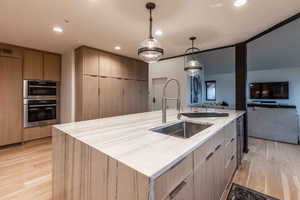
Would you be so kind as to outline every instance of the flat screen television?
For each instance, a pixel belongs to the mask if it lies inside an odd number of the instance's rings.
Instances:
[[[289,97],[289,82],[259,82],[261,83],[255,82],[257,83],[250,83],[249,87],[250,89],[250,99],[288,99]]]

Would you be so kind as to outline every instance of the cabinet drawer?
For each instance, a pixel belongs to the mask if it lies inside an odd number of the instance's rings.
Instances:
[[[228,142],[225,147],[225,158],[226,160],[231,159],[229,158],[233,155],[231,154],[236,154],[237,144],[237,142],[236,137],[232,137]]]
[[[211,138],[203,144],[198,149],[194,151],[194,168],[195,170],[205,161],[207,156],[209,156],[210,153],[214,151],[214,144],[212,140],[212,138]]]
[[[191,175],[188,177],[179,184],[167,197],[166,200],[190,200],[194,199],[193,194],[194,196],[193,187],[193,175]]]
[[[154,185],[155,195],[155,199],[157,200],[161,200],[166,199],[171,192],[184,180],[193,172],[193,155],[191,152],[191,154],[178,163],[162,175],[156,179]]]
[[[233,175],[235,171],[237,165],[236,154],[232,154],[231,159],[230,157],[229,170],[228,168],[229,172],[229,177],[230,179]]]
[[[224,134],[225,136],[224,130],[221,130],[213,136],[206,142],[196,150],[194,152],[194,161],[195,161],[194,165],[194,169],[197,169],[199,165],[201,165],[202,162],[205,161],[208,156],[210,156],[211,153],[217,150],[223,146],[224,144]]]
[[[36,139],[48,137],[52,135],[52,126],[41,126],[43,127],[39,127],[25,128],[23,132],[23,141],[28,141]]]
[[[225,144],[228,144],[233,137],[236,137],[236,122],[234,121],[232,122],[231,122],[226,126],[224,130],[225,132]]]

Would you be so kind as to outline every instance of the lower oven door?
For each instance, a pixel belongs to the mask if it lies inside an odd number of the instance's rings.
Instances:
[[[58,122],[57,117],[57,105],[52,104],[46,105],[35,105],[25,104],[24,107],[24,127],[30,127],[46,125],[54,124]]]

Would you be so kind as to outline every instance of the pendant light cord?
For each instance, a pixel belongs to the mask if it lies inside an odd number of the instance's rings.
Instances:
[[[150,17],[149,22],[150,20],[149,31],[149,38],[152,39],[153,39],[152,30],[152,19],[153,21],[152,16],[152,9],[148,9],[150,10]]]

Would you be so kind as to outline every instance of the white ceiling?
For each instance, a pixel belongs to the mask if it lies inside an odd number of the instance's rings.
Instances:
[[[143,39],[148,35],[148,13],[144,7],[147,0],[0,0],[0,42],[10,43],[23,46],[62,53],[82,45],[86,45],[132,57],[137,57],[136,50]],[[154,12],[154,30],[159,29],[163,30],[164,35],[158,38],[165,50],[165,57],[174,56],[183,53],[190,44],[188,38],[193,35],[199,37],[195,44],[201,49],[207,49],[235,43],[242,41],[295,14],[300,11],[300,0],[248,0],[248,4],[239,8],[233,7],[233,0],[152,0],[158,4]],[[54,33],[51,28],[55,25],[60,25],[65,31],[61,34]],[[114,50],[115,45],[120,45],[123,49],[119,51]],[[64,19],[70,20],[65,24]]]

